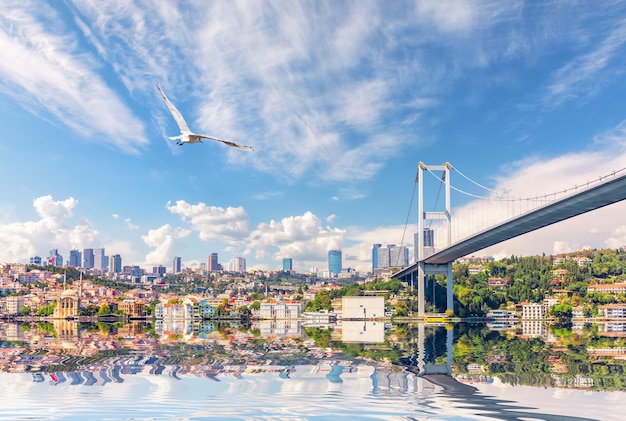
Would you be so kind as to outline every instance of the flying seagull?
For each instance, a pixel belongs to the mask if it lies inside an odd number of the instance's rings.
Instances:
[[[253,150],[251,146],[240,145],[230,141],[225,140],[204,134],[198,134],[191,132],[181,113],[176,108],[168,99],[157,82],[156,86],[179,127],[181,132],[179,136],[168,137],[172,140],[176,140],[177,145],[181,146],[186,143],[192,144],[199,142],[203,143],[202,139],[209,139],[221,142],[229,146],[243,150],[249,151]]]

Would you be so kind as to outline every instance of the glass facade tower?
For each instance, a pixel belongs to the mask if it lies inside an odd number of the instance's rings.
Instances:
[[[330,250],[328,253],[328,257],[329,271],[331,274],[338,275],[341,273],[342,267],[342,254],[341,250]]]

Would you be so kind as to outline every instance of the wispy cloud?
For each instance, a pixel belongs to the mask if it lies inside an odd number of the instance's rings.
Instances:
[[[147,144],[143,124],[113,91],[107,87],[96,71],[97,66],[88,54],[80,52],[77,42],[69,33],[54,9],[47,4],[20,2],[13,2],[9,5],[5,4],[0,19],[0,48],[3,52],[3,59],[0,63],[0,74],[5,82],[3,86],[6,94],[11,95],[25,107],[43,115],[50,115],[79,134],[91,139],[115,146],[127,152],[136,153]]]
[[[614,77],[613,70],[608,71],[610,62],[617,57],[622,58],[626,51],[624,47],[626,40],[626,20],[622,20],[609,32],[607,36],[595,45],[592,50],[581,55],[555,72],[553,77],[554,81],[548,88],[549,97],[547,101],[552,105],[561,103],[570,99],[589,95],[608,83],[610,78]]]

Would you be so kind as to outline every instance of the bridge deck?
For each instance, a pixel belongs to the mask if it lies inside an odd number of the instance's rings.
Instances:
[[[556,202],[551,203],[533,210],[462,240],[427,257],[423,261],[428,264],[446,264],[457,259],[501,242],[567,219],[626,199],[626,175],[609,180],[602,184],[568,196]],[[418,262],[394,274],[393,278],[400,278],[417,270]]]

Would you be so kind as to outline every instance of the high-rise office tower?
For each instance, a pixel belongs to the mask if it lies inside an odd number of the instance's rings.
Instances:
[[[88,248],[83,250],[83,266],[81,266],[85,269],[90,269],[94,268],[94,250],[90,248]]]
[[[69,265],[69,266],[74,267],[80,267],[82,264],[82,253],[78,250],[70,250]]]
[[[216,253],[211,253],[211,254],[208,259],[207,265],[207,269],[209,272],[214,271],[219,271],[221,268],[218,262],[218,254]]]
[[[97,248],[93,250],[94,259],[93,263],[93,267],[95,270],[102,271],[106,270],[108,262],[106,262],[105,257],[105,249],[103,248]]]
[[[378,256],[378,252],[382,245],[380,244],[373,244],[372,251],[372,273],[374,273],[375,269],[379,267]]]
[[[289,271],[293,270],[293,262],[292,258],[284,258],[282,268],[283,266],[283,271]]]
[[[117,254],[115,254],[109,258],[109,271],[115,273],[122,273],[122,262],[121,255]]]
[[[32,256],[34,257],[30,257],[29,262],[30,260],[30,264],[35,265],[41,265],[42,263],[42,258],[39,256]]]
[[[182,272],[182,266],[181,257],[176,256],[173,260],[172,272],[173,274],[177,274]]]
[[[238,272],[245,272],[246,270],[246,262],[245,258],[241,257],[235,257],[230,260],[229,265],[229,271]]]
[[[162,277],[165,275],[166,271],[166,267],[162,265],[158,265],[153,267],[153,274],[157,275],[158,277]]]
[[[328,265],[329,270],[332,274],[337,275],[341,273],[342,265],[342,254],[341,250],[330,250],[328,253]]]
[[[378,263],[377,268],[388,268],[390,264],[390,249],[387,247],[382,247],[378,248]]]
[[[55,266],[63,266],[63,257],[58,253],[58,249],[51,249],[48,257],[47,264]]]
[[[390,250],[390,262],[389,267],[404,267],[408,266],[408,248],[405,246],[393,246]]]

